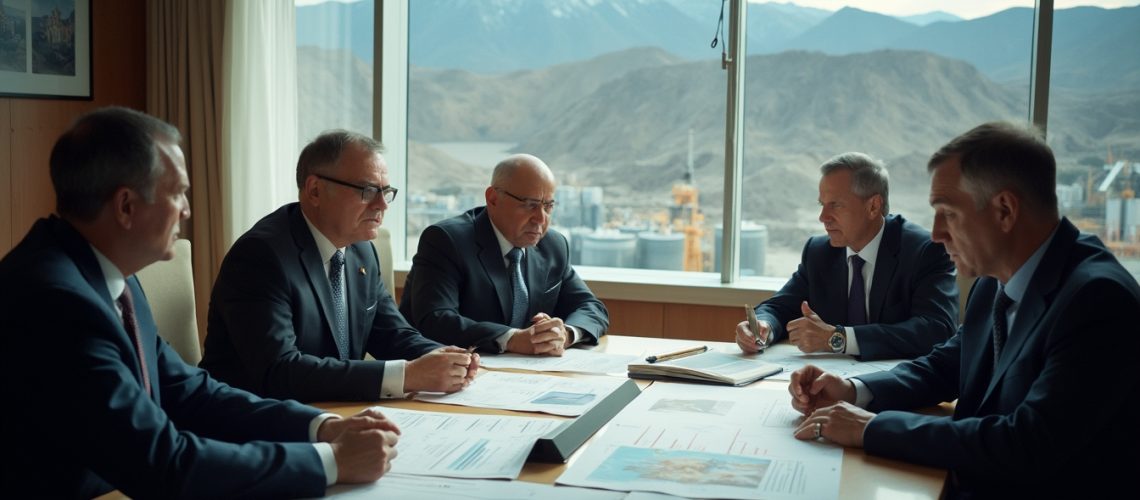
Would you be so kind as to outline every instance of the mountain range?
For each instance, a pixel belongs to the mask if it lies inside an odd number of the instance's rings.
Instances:
[[[634,47],[657,47],[684,59],[719,59],[724,40],[714,49],[709,45],[716,34],[721,2],[684,0],[417,0],[409,4],[409,58],[413,67],[461,70],[484,74],[496,74],[581,60]],[[967,21],[939,11],[917,16],[895,17],[847,7],[834,12],[786,3],[748,3],[748,54],[776,53],[788,50],[811,50],[835,55],[884,49],[921,50],[969,62],[997,82],[1027,85],[1033,20],[1032,8],[1014,8]],[[1140,6],[1111,9],[1080,7],[1056,10],[1054,20],[1053,84],[1074,89],[1110,90],[1140,87]],[[330,48],[347,48],[363,60],[371,62],[373,1],[350,3],[331,2],[297,8],[298,44]]]
[[[857,149],[886,160],[892,176],[892,208],[921,222],[928,217],[926,159],[941,143],[979,123],[996,119],[1023,120],[1028,113],[1027,86],[1016,77],[1018,64],[1027,64],[1027,44],[992,41],[1019,39],[1009,26],[1027,22],[1026,9],[1012,9],[979,19],[922,23],[851,9],[830,12],[779,4],[753,4],[749,7],[800,16],[775,44],[817,43],[809,50],[790,49],[748,56],[745,106],[744,217],[768,224],[772,245],[798,248],[807,234],[816,233],[816,166],[833,154]],[[408,87],[409,183],[415,190],[445,192],[480,188],[490,165],[477,165],[431,147],[436,142],[503,142],[546,159],[563,183],[605,186],[607,208],[636,214],[661,208],[685,169],[690,135],[695,179],[708,220],[717,220],[722,202],[726,77],[717,60],[674,53],[660,46],[629,48],[571,61],[503,73],[416,65],[414,45]],[[1072,182],[1103,160],[1109,146],[1118,157],[1140,158],[1140,32],[1140,7],[1116,9],[1076,8],[1057,11],[1049,137],[1061,163],[1060,181]],[[341,123],[367,132],[371,93],[372,70],[353,49],[299,48],[302,141],[316,134],[316,124]],[[829,30],[842,31],[845,25],[877,26],[845,44],[842,36],[830,37]],[[564,17],[605,3],[624,5],[629,2],[567,1]],[[690,16],[691,12],[663,0],[643,0],[639,4]],[[413,8],[445,3],[472,4],[455,0],[416,0]],[[774,15],[750,17],[748,24],[784,22]],[[446,46],[452,41],[437,27],[435,45]],[[514,0],[477,2],[510,6]],[[923,33],[939,33],[937,39],[922,38]],[[362,8],[353,3],[336,8]]]

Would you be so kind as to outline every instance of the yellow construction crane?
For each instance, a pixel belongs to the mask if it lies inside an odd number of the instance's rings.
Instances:
[[[701,239],[703,235],[703,225],[704,217],[699,208],[699,192],[695,185],[692,151],[692,132],[690,129],[687,167],[681,182],[674,184],[672,191],[674,205],[669,209],[674,230],[684,234],[683,270],[688,271],[703,271],[704,258],[701,248]]]

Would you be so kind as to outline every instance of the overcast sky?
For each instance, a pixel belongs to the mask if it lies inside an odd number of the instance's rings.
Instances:
[[[780,2],[820,8],[833,11],[846,6],[851,6],[870,11],[891,15],[906,16],[940,10],[951,13],[963,18],[970,19],[989,15],[1011,7],[1034,7],[1034,0],[874,0],[795,0],[791,2]],[[1139,0],[1054,0],[1055,9],[1069,8],[1074,6],[1091,5],[1112,8],[1137,5]],[[324,2],[328,0],[295,0],[297,5],[307,5]],[[748,0],[757,3],[768,3],[767,0]],[[358,0],[336,0],[344,2],[352,2]]]
[[[852,6],[864,10],[891,15],[906,16],[940,10],[968,19],[989,15],[1011,7],[1034,7],[1034,0],[957,0],[953,1],[939,0],[795,0],[791,2],[797,5],[815,7],[834,11],[846,6]],[[1054,0],[1054,8],[1059,9],[1091,5],[1112,8],[1138,5],[1137,0]],[[762,1],[749,0],[758,3],[766,3]]]

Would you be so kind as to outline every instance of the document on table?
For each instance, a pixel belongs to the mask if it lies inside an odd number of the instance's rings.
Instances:
[[[638,356],[612,354],[592,351],[585,349],[572,348],[566,350],[562,357],[528,355],[509,353],[494,355],[480,355],[480,365],[485,368],[494,369],[501,369],[505,368],[535,371],[589,373],[597,374],[618,373],[624,374],[628,364],[638,360]]]
[[[555,500],[559,499],[604,500],[621,500],[627,496],[624,492],[605,491],[518,481],[506,481],[430,478],[389,473],[376,482],[358,485],[337,485],[327,489],[326,496],[343,500],[366,499],[435,500],[441,499],[476,500]]]
[[[843,452],[841,447],[822,441],[799,441],[791,434],[802,416],[791,408],[789,395],[784,388],[742,388],[700,386],[685,384],[654,383],[624,409],[557,480],[559,484],[629,491],[651,491],[686,497],[748,499],[757,498],[790,500],[837,498]]]
[[[872,361],[860,361],[851,356],[839,354],[810,353],[804,353],[791,343],[782,342],[771,346],[762,354],[756,355],[755,359],[783,366],[783,371],[769,377],[769,380],[786,380],[790,381],[792,372],[806,365],[811,364],[843,378],[892,369],[897,364],[904,361],[900,359]]]
[[[498,409],[538,412],[567,416],[577,416],[583,414],[625,382],[623,378],[607,377],[573,378],[536,374],[527,374],[504,372],[485,372],[477,377],[472,384],[463,390],[452,394],[418,393],[415,399],[429,402]]]
[[[535,443],[540,438],[564,424],[564,420],[546,418],[461,414],[419,411],[385,407],[375,407],[398,425],[401,433],[397,446],[398,456],[392,463],[392,473],[465,478],[516,479]]]

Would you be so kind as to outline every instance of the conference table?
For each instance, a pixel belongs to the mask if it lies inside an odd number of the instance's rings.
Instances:
[[[846,448],[844,452],[839,490],[839,499],[939,498],[947,471],[867,455],[862,449]],[[700,345],[726,352],[739,352],[733,343],[607,335],[592,349],[601,352],[632,355],[642,357]],[[558,419],[568,418],[550,415],[430,403],[406,399],[364,403],[326,402],[313,405],[333,413],[348,416],[373,406],[455,413],[539,416]],[[591,438],[569,458],[568,464],[545,463],[528,461],[517,480],[538,483],[553,484],[562,473],[590,444]],[[787,381],[762,380],[740,389],[744,396],[749,390],[776,387],[786,389]],[[949,414],[951,406],[944,405],[924,411],[935,414]],[[116,490],[98,498],[105,500],[126,498]],[[638,386],[643,389],[656,382],[637,380]],[[572,377],[596,377],[600,375],[554,374]],[[597,432],[604,432],[604,426]]]
[[[839,499],[909,498],[939,498],[947,471],[867,455],[862,449],[846,448],[844,452],[840,484]],[[606,335],[593,350],[609,353],[635,355],[640,357],[667,352],[697,345],[705,345],[712,349],[728,352],[739,352],[733,343]],[[369,407],[376,406],[440,412],[537,416],[560,419],[565,417],[540,414],[430,403],[412,400],[386,400],[376,403],[354,403],[332,402],[313,404],[318,407],[343,416],[349,416]],[[517,480],[539,483],[553,484],[566,468],[568,464],[556,464],[528,461]],[[762,380],[740,389],[744,395],[750,389],[775,387],[786,388],[787,381]],[[950,414],[949,405],[925,410],[937,414]],[[590,444],[589,440],[571,456],[568,463],[572,463]],[[656,382],[637,380],[638,385],[643,389]],[[589,375],[544,373],[550,375],[562,375],[570,377],[599,376]]]

